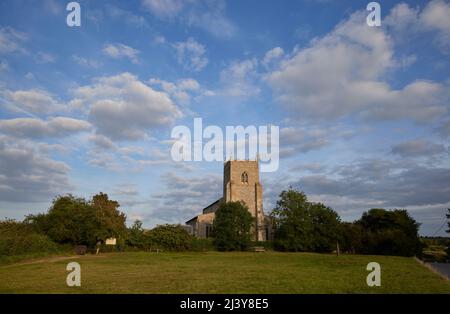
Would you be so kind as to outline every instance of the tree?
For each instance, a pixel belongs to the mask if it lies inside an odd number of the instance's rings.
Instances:
[[[310,203],[309,208],[309,213],[310,213],[313,231],[312,238],[313,236],[312,250],[318,252],[330,252],[336,249],[336,243],[341,241],[342,235],[342,230],[339,215],[332,209],[321,203]]]
[[[309,213],[309,204],[306,195],[302,192],[291,189],[287,191],[282,191],[277,202],[275,209],[272,211],[271,215],[273,219],[275,231],[274,240],[274,245],[276,249],[287,251],[308,251],[312,249],[313,236],[312,238],[313,231],[312,222]]]
[[[308,202],[306,195],[302,192],[290,188],[289,190],[281,192],[280,197],[275,208],[271,213],[275,226],[275,239],[274,244],[276,249],[287,251],[307,251],[328,252],[333,250],[336,246],[336,242],[340,240],[341,236],[340,218],[335,211],[321,203],[316,203]]]
[[[144,230],[142,227],[142,222],[139,220],[135,220],[131,228],[128,228],[128,233],[126,241],[126,244],[133,247],[138,248],[144,248],[148,246],[149,242]]]
[[[93,196],[92,200],[90,204],[95,214],[95,218],[97,227],[94,233],[95,238],[103,240],[109,237],[124,238],[126,234],[126,215],[117,209],[121,206],[118,202],[113,200],[109,200],[108,195],[104,193],[100,192],[99,194]]]
[[[126,216],[117,209],[119,205],[117,202],[109,200],[106,194],[101,193],[94,196],[91,201],[87,201],[83,198],[78,198],[72,195],[60,196],[55,198],[47,214],[29,215],[25,221],[33,226],[36,231],[46,234],[54,241],[58,243],[82,244],[92,247],[99,241],[103,241],[109,237],[119,237],[123,235],[126,229],[125,222]]]
[[[361,252],[363,248],[364,231],[361,225],[356,223],[346,222],[341,223],[342,236],[341,245],[343,251],[355,254]]]
[[[217,249],[222,251],[243,250],[247,249],[249,247],[251,240],[251,230],[254,220],[245,204],[241,202],[223,202],[219,207],[215,214],[215,218],[213,224],[214,240],[214,244]]]
[[[383,209],[372,209],[367,212],[364,212],[361,218],[358,222],[364,230],[363,253],[372,254],[411,256],[421,253],[422,245],[418,233],[420,224],[415,221],[404,209],[387,210]]]

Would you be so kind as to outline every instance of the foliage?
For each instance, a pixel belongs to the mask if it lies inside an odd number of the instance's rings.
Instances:
[[[11,220],[7,220],[3,221],[0,221],[0,256],[7,256],[22,255],[34,253],[55,253],[60,251],[62,249],[57,244],[53,242],[45,235],[36,233],[30,226],[24,223]]]
[[[174,225],[166,224],[164,225],[160,225],[152,229],[146,233],[148,237],[151,249],[160,249],[170,251],[183,251],[191,249],[192,237],[183,227],[179,225]]]
[[[419,225],[404,209],[387,210],[383,209],[372,209],[367,212],[364,212],[360,220],[356,222],[364,229],[364,236],[362,252],[368,254],[396,255],[405,256],[412,256],[418,254],[422,251],[422,245],[418,235]]]
[[[197,252],[215,251],[214,240],[213,238],[206,238],[202,239],[200,238],[192,237],[191,250]]]
[[[126,228],[125,224],[126,216],[118,210],[119,205],[117,201],[109,200],[107,194],[100,193],[94,196],[90,202],[82,198],[77,198],[72,195],[62,196],[55,198],[47,214],[29,215],[25,221],[33,226],[37,232],[46,234],[54,241],[58,243],[81,244],[93,247],[99,241],[103,241],[109,237],[123,238],[126,233]]]
[[[274,245],[276,249],[284,251],[307,251],[328,252],[333,250],[336,246],[336,242],[340,240],[341,234],[339,216],[334,210],[320,203],[314,203],[308,202],[306,195],[302,192],[291,189],[281,192],[280,197],[275,208],[271,214],[274,222],[275,234]]]
[[[142,223],[140,220],[136,220],[133,224],[131,228],[128,228],[127,233],[127,237],[125,243],[128,247],[129,246],[140,249],[144,249],[148,248],[149,244],[149,239],[144,230],[142,227]]]
[[[214,236],[214,244],[217,249],[221,251],[245,250],[249,247],[251,239],[251,228],[254,220],[245,204],[241,202],[222,202],[216,212],[213,224]]]
[[[341,224],[342,232],[342,239],[340,243],[341,250],[344,252],[352,253],[354,254],[362,251],[363,247],[364,235],[364,231],[361,225],[353,223],[348,222],[344,222]]]

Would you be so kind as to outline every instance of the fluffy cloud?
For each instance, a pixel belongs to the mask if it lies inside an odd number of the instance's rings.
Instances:
[[[205,89],[201,87],[197,80],[190,78],[179,79],[175,82],[171,82],[163,80],[156,78],[152,78],[148,80],[149,84],[153,86],[159,86],[162,90],[170,95],[174,99],[178,102],[182,104],[188,104],[194,96],[195,100],[204,96],[213,96],[214,92]]]
[[[62,162],[53,160],[44,155],[40,154],[30,147],[25,145],[14,144],[8,145],[3,140],[0,144],[0,199],[4,201],[19,202],[25,202],[48,201],[56,195],[67,193],[71,187],[68,180],[69,166]]]
[[[184,5],[185,1],[179,0],[142,0],[142,5],[151,12],[157,16],[163,18],[169,17],[173,17],[180,13]]]
[[[4,120],[0,120],[0,132],[10,136],[21,138],[32,138],[55,137],[61,137],[84,131],[88,131],[91,127],[90,123],[85,121],[66,117],[56,117],[46,121],[35,118],[20,118]]]
[[[392,148],[392,153],[397,154],[403,157],[409,157],[430,156],[440,154],[446,151],[445,146],[441,144],[437,144],[423,139],[416,139],[418,140],[413,140],[394,145]]]
[[[272,61],[277,59],[281,57],[284,53],[284,50],[280,47],[275,47],[267,52],[264,57],[262,63],[266,66],[268,66]]]
[[[18,111],[24,112],[30,115],[35,114],[44,114],[53,113],[64,109],[64,105],[57,100],[55,98],[53,95],[43,90],[37,89],[32,89],[28,90],[20,90],[12,91],[8,90],[0,92],[0,94],[4,97],[8,104],[13,110]]]
[[[114,59],[127,58],[133,63],[136,64],[140,63],[139,62],[139,58],[138,58],[140,51],[129,46],[119,43],[115,43],[117,44],[108,44],[103,47],[103,53]]]
[[[382,80],[388,70],[397,66],[399,61],[395,60],[390,37],[380,28],[367,27],[364,22],[366,15],[362,12],[356,12],[347,20],[337,25],[333,31],[325,36],[312,41],[309,47],[302,49],[297,49],[289,56],[282,61],[278,69],[267,75],[266,80],[273,89],[278,100],[284,104],[291,114],[298,118],[310,117],[326,119],[343,117],[353,114],[359,114],[368,119],[391,119],[407,117],[416,121],[427,122],[448,112],[449,88],[448,84],[419,80],[412,82],[401,89],[395,90]]]
[[[94,60],[81,57],[77,55],[73,55],[72,58],[77,64],[88,67],[93,68],[97,68],[101,66],[101,62]]]
[[[174,43],[173,46],[176,51],[179,64],[183,65],[186,69],[194,71],[199,71],[203,69],[208,63],[208,59],[205,55],[206,50],[204,46],[196,41],[196,40],[192,38],[188,38],[187,41]]]
[[[254,58],[252,59],[248,59],[241,61],[235,61],[231,63],[229,67],[221,71],[220,76],[220,80],[223,86],[222,91],[221,89],[220,94],[225,96],[232,97],[246,98],[258,95],[260,92],[260,88],[256,85],[255,81],[258,76],[256,69],[258,64],[257,60]]]
[[[446,53],[450,47],[450,24],[447,17],[450,15],[450,3],[440,0],[434,0],[427,3],[421,11],[419,8],[411,8],[407,3],[400,3],[394,7],[386,18],[384,22],[393,32],[396,39],[401,41],[411,37],[411,35],[430,32],[434,33],[438,44]]]
[[[296,155],[302,153],[306,153],[310,151],[317,150],[325,146],[329,143],[329,131],[324,129],[318,129],[294,127],[288,127],[280,129],[280,156],[285,158]]]
[[[166,93],[156,91],[142,82],[135,76],[129,73],[123,73],[119,75],[108,77],[103,77],[96,79],[92,85],[80,87],[74,91],[76,98],[73,102],[86,107],[88,112],[89,119],[95,127],[98,134],[101,134],[111,139],[117,139],[121,140],[126,139],[132,140],[146,137],[148,131],[154,128],[170,125],[178,118],[182,115],[180,111]]]
[[[419,206],[442,204],[450,203],[450,169],[440,167],[430,168],[411,163],[402,162],[398,164],[390,161],[374,159],[359,161],[348,165],[344,165],[336,168],[332,175],[315,175],[305,176],[292,184],[308,193],[319,195],[328,195],[344,197],[354,200],[365,200],[366,204],[376,204],[382,207],[396,207]]]
[[[195,215],[201,213],[201,209],[220,198],[222,195],[222,177],[215,174],[209,174],[202,177],[184,177],[172,172],[167,172],[162,176],[162,180],[165,185],[165,192],[153,196],[154,200],[160,203],[157,210],[152,212],[152,217],[154,217],[169,222],[178,223],[191,218]],[[204,201],[199,202],[200,199]]]

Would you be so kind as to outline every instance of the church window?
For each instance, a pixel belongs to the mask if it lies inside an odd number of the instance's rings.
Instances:
[[[241,176],[241,182],[244,183],[248,183],[248,176],[247,172],[243,172]]]

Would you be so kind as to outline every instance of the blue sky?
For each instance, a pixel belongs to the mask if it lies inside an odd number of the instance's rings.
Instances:
[[[450,2],[442,0],[426,1],[382,2],[382,27],[369,27],[366,23],[368,1],[208,1],[204,0],[78,1],[81,7],[81,27],[67,27],[65,6],[70,1],[48,0],[44,1],[17,0],[0,2],[0,216],[21,219],[27,214],[46,211],[55,195],[71,193],[88,198],[101,190],[119,201],[130,222],[140,218],[148,228],[160,223],[177,223],[187,220],[222,195],[222,162],[173,162],[170,155],[172,128],[176,125],[192,126],[194,117],[202,117],[204,125],[276,125],[280,127],[280,169],[276,172],[262,174],[265,212],[270,212],[280,192],[290,186],[305,191],[312,201],[321,201],[337,210],[343,219],[350,221],[359,218],[362,212],[374,207],[405,208],[422,224],[420,233],[444,235],[444,213],[450,205],[450,174],[449,151],[450,119]]]

